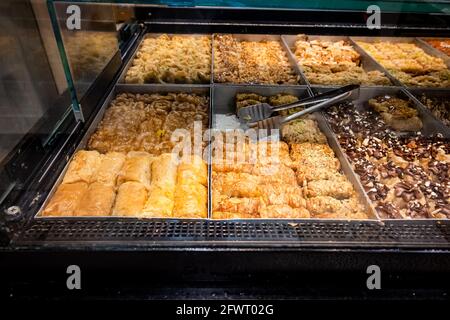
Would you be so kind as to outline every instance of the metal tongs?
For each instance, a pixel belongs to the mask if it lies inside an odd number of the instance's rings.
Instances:
[[[241,108],[238,112],[239,118],[243,120],[252,119],[248,121],[249,127],[263,129],[278,129],[284,124],[310,113],[315,112],[321,109],[346,99],[352,96],[356,99],[359,94],[359,85],[348,85],[337,89],[333,90],[289,104],[276,107],[272,107],[266,103],[263,103]],[[314,105],[303,110],[287,116],[279,116],[269,117],[274,112],[309,105],[314,104]]]

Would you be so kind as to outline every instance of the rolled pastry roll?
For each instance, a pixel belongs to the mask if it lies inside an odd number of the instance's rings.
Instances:
[[[170,153],[166,153],[161,155],[154,159],[151,166],[152,170],[152,187],[156,186],[168,192],[173,194],[175,189],[177,173],[177,159],[175,154]]]
[[[126,182],[120,185],[116,199],[112,215],[115,216],[137,216],[141,215],[143,209],[147,198],[147,191],[146,187],[142,184],[138,182],[130,181],[131,182]]]
[[[198,183],[204,186],[208,185],[207,184],[207,166],[203,159],[196,155],[191,156],[193,157],[187,157],[189,158],[179,164],[177,171],[177,185],[186,185]]]
[[[177,185],[175,193],[175,203],[173,211],[173,217],[190,218],[207,218],[207,189],[204,185],[197,183],[189,185]]]
[[[81,150],[76,153],[71,162],[65,175],[62,183],[65,184],[79,182],[83,182],[90,183],[101,161],[101,156],[98,151],[91,151]]]
[[[117,179],[117,185],[121,185],[122,183],[130,181],[139,182],[143,184],[146,188],[150,188],[151,171],[150,170],[152,161],[152,157],[148,153],[144,152],[128,152],[126,159]]]
[[[82,198],[77,208],[74,213],[74,216],[107,216],[111,215],[111,209],[113,205],[115,197],[115,192],[113,186],[109,186],[98,182],[94,182],[89,186],[87,191]]]
[[[174,206],[174,190],[164,189],[156,185],[152,185],[150,189],[149,196],[143,210],[142,216],[147,218],[166,217],[172,217],[172,213]]]
[[[71,184],[61,184],[57,189],[55,193],[46,207],[42,214],[44,216],[73,216],[74,212],[83,196],[88,190],[88,184],[84,182],[78,182]]]
[[[110,186],[116,186],[117,177],[119,173],[122,168],[126,158],[123,153],[113,152],[105,154],[102,158],[101,163],[98,169],[94,178],[94,181]]]
[[[223,212],[217,211],[212,213],[212,219],[220,220],[237,219],[251,219],[258,218],[253,215],[249,214],[238,213],[232,212]]]

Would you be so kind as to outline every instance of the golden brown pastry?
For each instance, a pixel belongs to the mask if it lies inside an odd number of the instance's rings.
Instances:
[[[216,195],[217,196],[213,196],[213,212],[230,212],[242,214],[252,216],[255,218],[259,218],[259,211],[261,204],[261,200],[258,198],[241,198],[233,197],[229,198],[229,197],[220,196]]]
[[[174,191],[176,182],[177,174],[177,159],[175,154],[170,153],[166,153],[161,155],[154,159],[151,166],[152,172],[152,187],[155,186],[159,187],[162,189],[170,191],[172,194]]]
[[[70,184],[61,184],[57,189],[50,201],[47,205],[42,214],[44,216],[73,216],[74,212],[78,206],[79,203],[88,189],[87,183],[83,182],[78,182]]]
[[[154,218],[163,217],[167,218],[172,217],[172,213],[174,206],[174,189],[170,190],[162,188],[156,185],[152,185],[149,192],[149,196],[143,209],[142,216],[148,218]]]
[[[352,185],[346,178],[346,177],[340,174],[336,174],[331,180],[316,180],[308,182],[306,188],[306,192],[305,192],[308,197],[327,196],[333,197],[337,199],[345,199],[350,197],[354,194],[354,190]]]
[[[177,184],[182,185],[198,183],[202,185],[207,186],[207,166],[205,162],[198,156],[194,155],[179,164],[177,170]]]
[[[77,208],[74,213],[75,216],[107,216],[111,215],[111,211],[115,198],[115,194],[114,187],[110,185],[106,185],[98,182],[95,182],[89,185],[87,192],[83,196]]]
[[[120,185],[116,199],[112,215],[115,216],[140,216],[144,207],[147,197],[147,191],[146,187],[142,184],[138,182],[131,181],[129,182],[125,182]]]
[[[117,177],[125,161],[126,156],[122,153],[114,152],[110,152],[103,156],[102,157],[101,162],[99,167],[95,175],[93,180],[100,183],[111,186],[116,186]]]
[[[133,181],[142,183],[145,187],[150,188],[151,174],[150,167],[152,162],[152,158],[148,153],[142,152],[130,152],[127,156],[124,164],[118,176],[117,180],[117,184],[120,185],[125,182],[129,181]]]
[[[182,184],[177,186],[175,193],[175,203],[173,211],[173,216],[183,218],[207,218],[207,189],[203,184],[195,183],[190,185],[186,185]]]
[[[101,155],[96,151],[91,151],[81,150],[76,153],[73,158],[69,165],[68,169],[65,175],[62,183],[68,183],[83,182],[90,183],[93,179],[96,171],[101,162]]]
[[[293,208],[286,204],[279,204],[275,205],[271,205],[261,208],[260,218],[267,219],[277,219],[281,218],[290,219],[297,219],[310,218],[309,212],[306,208],[302,207],[297,208]]]

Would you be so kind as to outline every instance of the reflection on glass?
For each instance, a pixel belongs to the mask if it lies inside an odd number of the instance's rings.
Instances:
[[[58,23],[62,38],[65,53],[76,92],[78,101],[79,102],[85,94],[87,89],[91,86],[118,51],[118,42],[116,22],[112,4],[76,3],[56,2],[54,4]],[[79,19],[79,24],[73,24],[74,19]],[[74,7],[79,8],[78,12],[73,10]]]

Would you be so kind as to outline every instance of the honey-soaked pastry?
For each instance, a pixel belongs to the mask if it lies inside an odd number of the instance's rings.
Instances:
[[[197,122],[200,129],[207,130],[208,120],[209,99],[205,95],[180,92],[181,93],[167,93],[163,94],[157,93],[145,94],[119,93],[111,103],[97,129],[89,139],[88,148],[104,153],[114,151],[118,152],[145,151],[155,156],[172,151],[175,145],[171,140],[173,131],[177,129],[185,129],[192,134]]]
[[[214,211],[212,215],[212,219],[219,220],[239,219],[251,219],[258,218],[251,214],[248,214],[232,212],[226,212]]]
[[[213,212],[219,211],[220,212],[232,212],[252,216],[256,218],[259,217],[259,211],[262,204],[260,198],[244,198],[230,197],[232,198],[226,197],[217,197],[215,200],[213,194]]]
[[[156,185],[152,185],[149,192],[149,196],[145,204],[144,208],[142,212],[142,217],[150,218],[167,217],[165,218],[172,217],[172,213],[174,206],[174,190],[164,189]]]
[[[134,59],[130,68],[127,72],[125,79],[125,83],[209,83],[211,66],[211,39],[207,36],[177,35],[171,36],[164,34],[155,38],[151,37],[146,37],[143,41]]]
[[[177,176],[177,158],[175,154],[170,153],[166,153],[161,155],[154,159],[151,166],[152,174],[152,187],[155,186],[173,193],[175,188]]]
[[[146,187],[142,184],[138,182],[131,181],[125,182],[119,187],[114,207],[112,215],[115,216],[122,216],[135,217],[141,215],[147,198],[148,192]]]
[[[261,198],[264,203],[268,206],[275,205],[287,205],[293,208],[297,208],[306,207],[306,202],[302,195],[302,189],[297,185],[287,185],[280,183],[276,183],[272,184],[263,184],[258,186],[258,190]]]
[[[143,152],[137,153],[130,152],[127,156],[120,172],[117,179],[117,184],[119,185],[125,182],[129,181],[133,181],[142,183],[145,187],[149,188],[151,179],[151,171],[152,157],[148,154]]]
[[[173,216],[179,218],[207,218],[207,189],[204,185],[197,183],[189,185],[182,184],[177,186],[175,193],[175,202],[173,210]]]
[[[283,49],[279,41],[273,40],[251,41],[240,41],[232,35],[214,35],[214,80],[217,82],[234,83],[263,84],[298,84],[299,78],[294,72],[289,62],[287,54]]]
[[[310,214],[308,210],[303,207],[293,208],[288,205],[284,204],[280,204],[276,205],[272,205],[266,206],[262,208],[260,214],[260,218],[265,219],[278,219],[282,218],[287,219],[299,219],[310,218]]]
[[[384,73],[376,70],[366,71],[363,67],[360,55],[347,40],[323,40],[321,39],[311,40],[305,35],[298,35],[295,44],[294,53],[298,62],[302,67],[305,75],[311,84],[336,85],[356,84],[367,85],[390,85],[390,82]]]
[[[84,182],[77,182],[70,184],[61,184],[57,189],[50,201],[45,208],[42,214],[44,216],[73,216],[75,211],[84,195],[88,189],[88,184]]]
[[[212,187],[215,192],[219,192],[221,195],[225,195],[229,197],[243,197],[254,198],[260,196],[260,191],[258,188],[259,181],[259,177],[257,176],[246,173],[237,173],[233,172],[223,173],[219,173],[213,172],[213,180]]]
[[[82,198],[77,208],[74,213],[75,216],[107,216],[111,215],[111,211],[115,198],[115,194],[114,187],[110,185],[106,185],[98,182],[93,182],[95,183],[90,184],[87,191]]]
[[[178,166],[177,171],[177,184],[181,185],[192,184],[198,183],[202,185],[207,186],[207,181],[208,177],[207,166],[205,162],[202,158],[196,155],[188,157],[181,162]]]
[[[339,200],[329,196],[319,196],[317,197],[309,198],[307,201],[307,208],[312,216],[322,217],[320,216],[326,213],[329,217],[332,213],[336,218],[349,218],[355,215],[359,216],[362,208],[359,204],[357,200],[353,199]],[[367,218],[367,216],[364,217]]]
[[[124,163],[126,158],[125,154],[116,152],[111,152],[102,156],[101,162],[96,172],[95,176],[93,180],[102,184],[112,186],[116,186],[117,177]]]
[[[101,162],[101,156],[98,151],[93,151],[79,150],[74,156],[70,163],[62,183],[67,183],[84,182],[89,183],[95,178],[95,174],[97,169]]]
[[[371,43],[362,41],[356,43],[366,51],[395,77],[401,82],[408,86],[417,87],[450,87],[450,71],[443,59],[429,55],[422,49],[418,47],[415,43],[383,41]]]

